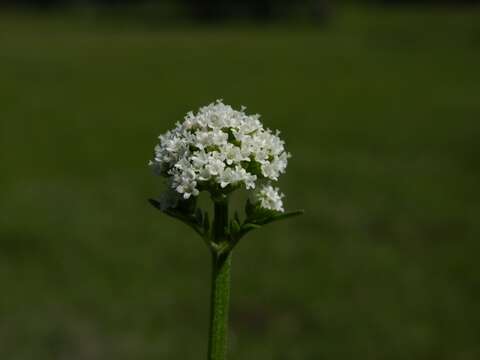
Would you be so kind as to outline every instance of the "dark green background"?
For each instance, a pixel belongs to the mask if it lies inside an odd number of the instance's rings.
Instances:
[[[0,354],[2,360],[204,359],[206,350],[210,260],[204,244],[189,229],[149,207],[145,199],[161,192],[161,181],[146,167],[158,135],[173,126],[186,112],[219,98],[263,115],[265,126],[281,130],[293,157],[281,184],[288,209],[305,208],[305,216],[258,230],[240,243],[233,262],[233,290],[230,359],[436,359],[472,360],[480,358],[479,182],[480,178],[480,13],[478,9],[389,9],[339,8],[325,28],[294,25],[194,27],[189,25],[157,29],[123,21],[104,23],[86,15],[3,13],[0,17]]]

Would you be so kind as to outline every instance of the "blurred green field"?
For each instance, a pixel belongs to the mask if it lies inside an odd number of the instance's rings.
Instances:
[[[480,359],[480,225],[478,217],[480,212],[480,10],[387,10],[339,8],[328,26],[320,29],[297,25],[151,28],[125,22],[103,24],[74,16],[2,14],[0,23],[0,360],[203,359],[206,353],[210,260],[203,242],[182,225],[153,210],[145,201],[163,188],[147,167],[157,135],[168,129],[188,111],[219,98],[262,114],[266,126],[280,129],[293,156],[281,186],[287,196],[287,209],[305,208],[303,217],[262,229],[243,240],[236,252],[233,265],[232,323],[230,359],[314,360],[323,359]]]

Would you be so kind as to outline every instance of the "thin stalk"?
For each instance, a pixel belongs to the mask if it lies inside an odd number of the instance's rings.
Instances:
[[[210,310],[210,323],[208,353],[208,360],[225,360],[227,351],[228,316],[229,312],[230,284],[231,256],[231,252],[219,254],[214,251],[212,253],[212,274],[211,287]],[[214,242],[218,244],[226,240],[225,230],[228,225],[228,199],[224,199],[215,202],[214,234]]]

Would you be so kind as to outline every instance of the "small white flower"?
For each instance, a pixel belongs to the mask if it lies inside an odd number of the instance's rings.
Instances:
[[[228,168],[219,176],[219,180],[221,188],[224,188],[231,184],[235,181],[234,171],[230,168]]]
[[[189,199],[192,195],[196,197],[199,193],[199,190],[196,188],[197,184],[195,177],[195,172],[190,168],[182,168],[181,166],[173,169],[169,172],[172,176],[172,186],[178,193],[183,194],[184,199]]]
[[[210,159],[210,157],[204,150],[200,150],[193,153],[193,154],[191,158],[192,160],[193,165],[198,169],[200,169],[209,163]]]
[[[249,159],[250,158],[243,156],[241,150],[239,147],[229,143],[227,143],[222,149],[222,151],[225,155],[225,160],[227,164],[227,165],[231,165],[234,163],[239,163],[243,161],[248,161]]]
[[[221,175],[223,172],[225,167],[225,163],[220,159],[218,157],[212,156],[209,159],[209,163],[205,165],[205,169],[212,175]]]

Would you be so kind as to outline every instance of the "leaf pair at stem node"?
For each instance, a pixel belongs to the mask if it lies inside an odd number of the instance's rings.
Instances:
[[[228,196],[218,197],[212,197],[215,209],[214,219],[211,223],[208,211],[200,209],[197,205],[196,197],[185,200],[172,194],[164,193],[157,199],[149,199],[150,204],[156,208],[169,216],[177,219],[189,226],[202,238],[211,252],[218,255],[227,254],[233,250],[233,249],[244,236],[251,231],[273,222],[285,219],[303,214],[303,210],[294,211],[285,213],[263,208],[247,199],[245,206],[245,217],[243,221],[240,218],[238,211],[235,211],[233,218],[229,220],[229,200]]]

